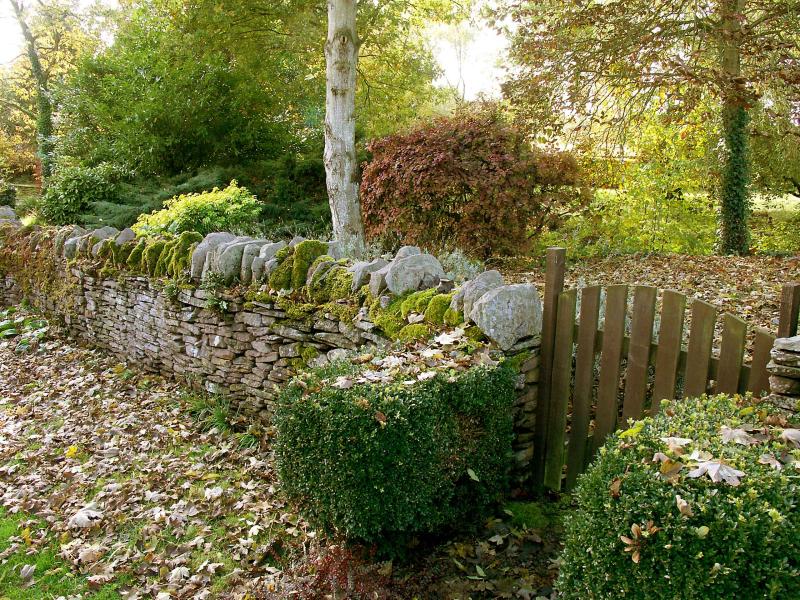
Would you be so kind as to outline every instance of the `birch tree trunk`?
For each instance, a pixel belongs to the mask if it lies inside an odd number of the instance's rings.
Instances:
[[[11,5],[25,41],[26,49],[36,86],[36,96],[37,112],[36,119],[37,141],[37,151],[41,164],[43,185],[46,184],[52,173],[53,151],[53,111],[47,77],[40,61],[36,40],[25,19],[24,10],[21,0],[10,0]]]
[[[328,35],[325,48],[326,62],[326,104],[324,161],[326,172],[326,180],[335,238],[342,242],[358,254],[364,248],[364,234],[359,199],[358,169],[355,145],[355,107],[356,73],[359,45],[356,27],[357,0],[328,0]]]

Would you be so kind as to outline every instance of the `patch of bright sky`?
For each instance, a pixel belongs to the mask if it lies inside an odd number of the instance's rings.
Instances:
[[[480,21],[471,23],[467,22],[456,25],[442,25],[431,27],[429,35],[435,56],[443,72],[442,76],[436,81],[438,85],[456,87],[466,100],[473,100],[481,95],[496,98],[500,96],[500,86],[503,76],[502,64],[508,45],[508,40]]]
[[[499,97],[502,74],[501,62],[507,47],[507,40],[479,21],[465,22],[459,25],[430,27],[429,36],[435,56],[441,67],[443,73],[436,83],[442,86],[452,86],[458,88],[466,100],[472,100],[481,95],[492,97]],[[0,66],[8,65],[22,53],[22,39],[18,26],[8,2],[0,1]],[[101,0],[104,5],[116,5],[116,0]],[[93,0],[80,0],[81,6],[88,6]]]

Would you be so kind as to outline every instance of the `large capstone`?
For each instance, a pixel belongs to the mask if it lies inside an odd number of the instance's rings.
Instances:
[[[502,276],[497,270],[491,270],[480,273],[475,279],[465,282],[459,290],[454,296],[451,302],[450,308],[456,311],[462,312],[468,318],[474,305],[484,294],[491,290],[504,285],[504,281]]]
[[[391,262],[382,267],[370,273],[369,286],[370,292],[373,297],[378,297],[386,288],[386,277],[391,266]]]
[[[14,210],[9,206],[0,206],[0,221],[5,220],[17,220],[17,216]]]
[[[74,257],[77,240],[80,236],[84,235],[88,232],[84,228],[77,225],[72,225],[61,228],[56,235],[54,241],[54,247],[57,255],[65,255],[67,251],[66,248],[66,243],[69,241],[75,240],[71,245],[71,249],[72,255],[66,258],[72,258]]]
[[[215,232],[207,235],[203,240],[195,249],[192,255],[191,276],[193,279],[198,280],[202,277],[203,271],[207,256],[211,250],[224,243],[229,242],[236,238],[233,234],[226,232]]]
[[[395,255],[394,260],[398,260],[411,256],[423,254],[420,248],[416,246],[404,246],[399,249]]]
[[[116,237],[119,233],[119,230],[110,226],[106,226],[96,229],[91,232],[91,240],[94,242],[91,251],[92,256],[98,256],[101,247],[104,240]]]
[[[353,279],[352,290],[356,291],[365,285],[370,282],[370,277],[372,273],[387,266],[387,261],[381,258],[370,261],[358,261],[347,269],[353,274]]]
[[[470,315],[477,301],[490,291],[504,285],[504,281],[502,276],[496,269],[482,273],[472,281],[466,283],[464,287],[465,289],[463,301],[463,314]]]
[[[136,237],[135,232],[130,228],[124,228],[119,234],[118,233],[114,239],[116,246],[121,246],[126,243],[133,241]]]
[[[779,351],[795,353],[800,353],[800,335],[787,338],[779,338],[775,340],[773,348]]]
[[[395,260],[390,264],[385,278],[387,288],[393,295],[400,295],[407,292],[431,288],[436,286],[440,280],[446,277],[443,268],[436,258],[428,254],[418,254]]]
[[[238,279],[241,271],[242,258],[245,247],[249,244],[253,242],[252,238],[239,238],[226,244],[218,246],[213,252],[213,259],[212,268],[215,273],[219,274],[222,280],[226,285],[230,285],[234,280]]]
[[[252,280],[252,267],[254,259],[257,258],[262,247],[270,242],[267,240],[256,240],[245,245],[242,255],[239,277],[243,284],[249,284]]]
[[[469,316],[472,321],[493,341],[503,350],[508,350],[518,341],[524,338],[541,335],[542,322],[542,303],[535,286],[530,284],[514,284],[495,288],[482,295],[475,304]]]

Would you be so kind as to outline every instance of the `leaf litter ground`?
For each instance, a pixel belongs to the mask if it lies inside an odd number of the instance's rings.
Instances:
[[[558,525],[527,524],[508,511],[483,523],[465,524],[470,532],[447,540],[422,541],[402,564],[371,561],[368,554],[346,551],[314,530],[284,502],[273,466],[269,430],[258,438],[230,432],[224,420],[215,419],[215,399],[193,396],[176,383],[127,368],[99,350],[86,349],[62,338],[39,338],[21,347],[13,341],[0,342],[0,518],[9,517],[14,530],[0,546],[0,598],[4,596],[3,583],[31,591],[12,598],[38,598],[56,588],[63,598],[258,598],[324,598],[344,591],[337,570],[359,574],[369,585],[345,598],[533,598],[550,595],[558,546]],[[71,579],[70,585],[54,588],[37,587],[54,577]],[[200,423],[190,415],[205,415]]]

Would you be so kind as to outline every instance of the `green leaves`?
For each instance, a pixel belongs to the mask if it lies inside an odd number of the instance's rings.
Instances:
[[[760,597],[768,587],[778,596],[794,597],[800,594],[800,584],[794,575],[797,568],[797,532],[800,527],[800,515],[794,508],[800,500],[800,489],[797,484],[797,447],[781,434],[795,430],[791,415],[779,412],[768,403],[720,396],[676,401],[656,417],[642,420],[632,428],[639,432],[633,437],[621,433],[611,437],[577,485],[578,511],[568,522],[558,587],[564,599],[625,597],[646,600],[673,600],[677,598],[723,599],[733,597]],[[654,577],[652,573],[662,573],[669,577]]]
[[[299,504],[305,516],[323,530],[338,533],[355,540],[378,544],[385,553],[398,552],[410,534],[439,531],[482,513],[489,503],[499,500],[507,484],[511,458],[512,421],[511,411],[514,395],[514,376],[511,369],[479,367],[448,368],[438,375],[418,357],[414,363],[408,356],[393,356],[330,366],[311,372],[281,396],[276,417],[278,467],[286,492]]]

